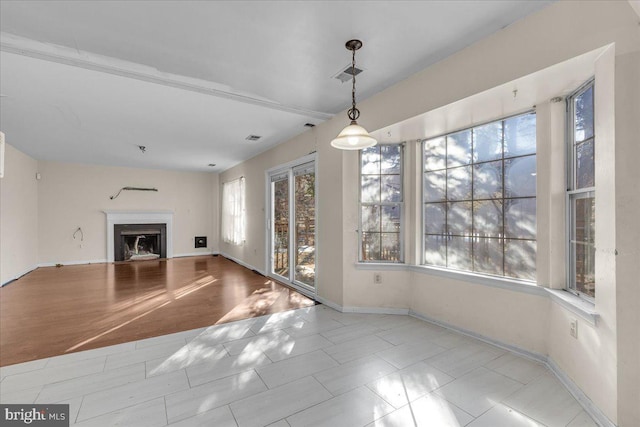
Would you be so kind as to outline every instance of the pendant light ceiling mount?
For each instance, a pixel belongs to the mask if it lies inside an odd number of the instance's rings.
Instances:
[[[377,141],[372,137],[368,133],[365,129],[357,124],[357,120],[360,116],[360,112],[357,108],[356,103],[356,93],[355,52],[361,48],[363,44],[360,40],[355,39],[345,42],[346,49],[352,52],[352,65],[351,69],[352,79],[352,107],[347,111],[347,115],[351,122],[347,127],[345,127],[335,139],[331,141],[331,145],[335,148],[347,150],[358,150],[376,145]]]
[[[355,51],[358,50],[363,46],[362,41],[355,39],[353,39],[346,42],[345,45],[346,48],[351,51]]]

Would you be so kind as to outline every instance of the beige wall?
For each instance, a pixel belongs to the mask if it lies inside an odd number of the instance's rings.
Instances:
[[[0,285],[15,279],[37,267],[38,261],[38,187],[36,179],[37,161],[9,145],[5,144],[5,172],[4,177],[0,179]]]
[[[616,286],[617,343],[618,365],[617,371],[618,385],[618,419],[621,426],[640,426],[640,261],[640,228],[638,220],[640,211],[640,192],[638,188],[640,181],[640,170],[636,161],[640,158],[640,52],[616,57],[615,82],[616,134],[616,231]]]
[[[412,311],[433,319],[479,334],[485,337],[518,347],[524,350],[543,355],[547,354],[547,338],[549,306],[550,302],[547,297],[486,286],[448,278],[432,276],[415,272],[412,278],[413,289],[411,301]]]
[[[173,256],[217,251],[218,232],[214,233],[214,228],[217,223],[217,189],[217,174],[153,170],[48,162],[39,162],[39,170],[42,176],[38,186],[39,234],[39,264],[86,262],[103,262],[107,259],[106,248],[106,217],[103,210],[170,210],[174,212],[173,229]],[[110,196],[116,194],[119,189],[126,186],[158,188],[158,192],[123,191],[116,199],[110,201]],[[194,249],[194,236],[209,236],[207,249]],[[80,242],[79,233],[74,241],[73,233],[80,226],[84,233],[84,241]]]
[[[598,192],[604,196],[598,203],[598,248],[596,264],[599,286],[596,308],[601,316],[596,327],[581,321],[578,341],[568,335],[567,324],[574,315],[547,297],[469,283],[462,279],[443,278],[422,272],[382,270],[384,285],[373,285],[372,270],[360,270],[354,265],[357,258],[357,154],[332,149],[328,143],[346,123],[344,113],[316,127],[319,174],[319,228],[318,293],[341,307],[407,308],[424,315],[527,350],[550,356],[604,413],[611,420],[628,426],[636,425],[638,406],[638,343],[636,327],[621,326],[621,317],[636,326],[640,303],[637,297],[637,233],[620,238],[626,229],[639,229],[632,216],[637,213],[637,169],[630,162],[638,157],[624,155],[616,135],[625,135],[624,150],[628,149],[633,135],[637,152],[637,99],[626,93],[628,84],[617,82],[637,77],[637,64],[628,58],[640,50],[640,33],[636,16],[628,2],[594,1],[586,2],[560,1],[510,26],[370,98],[359,103],[362,114],[361,124],[370,130],[380,129],[482,92],[610,44],[615,44],[615,51],[609,51],[611,62],[601,62],[602,84],[613,96],[615,84],[615,107],[601,90],[597,100],[609,111],[599,114],[599,127],[608,150],[599,149]],[[541,211],[538,215],[540,284],[555,288],[565,287],[564,244],[564,175],[562,106],[542,103],[537,110],[548,134],[542,136],[539,166],[539,193]],[[230,180],[242,170],[257,168],[253,173],[262,177],[266,168],[290,160],[300,153],[295,151],[305,138],[305,133],[272,151],[282,157],[275,160],[266,153],[259,157],[273,161],[252,160],[224,174]],[[242,261],[264,264],[264,245],[261,246],[234,251]],[[419,230],[409,224],[406,237],[407,259],[415,262]],[[264,178],[247,183],[248,191],[264,200]],[[419,218],[419,207],[408,203],[405,215],[413,225]],[[411,181],[406,188],[417,197],[420,185]],[[627,250],[616,259],[613,254],[624,240]],[[253,217],[264,222],[264,214],[253,208]],[[264,232],[260,224],[255,229],[263,240]],[[631,352],[619,359],[618,349]],[[620,305],[616,295],[629,297]],[[611,169],[608,176],[602,176],[605,168]],[[623,374],[631,378],[617,381]],[[512,112],[505,105],[505,114]],[[611,71],[615,67],[615,80]]]
[[[265,205],[266,201],[265,194],[265,171],[278,165],[289,162],[304,156],[315,150],[315,141],[311,133],[307,133],[285,144],[281,144],[272,149],[234,167],[220,174],[219,187],[220,202],[222,195],[222,184],[236,179],[243,176],[245,181],[246,238],[244,244],[238,245],[229,244],[220,239],[220,247],[221,253],[228,255],[245,263],[261,271],[265,272]]]

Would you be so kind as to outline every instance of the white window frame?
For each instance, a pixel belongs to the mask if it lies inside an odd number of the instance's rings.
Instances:
[[[383,264],[396,265],[405,263],[405,253],[404,249],[405,245],[404,239],[405,233],[405,212],[404,203],[405,199],[404,182],[405,143],[378,143],[377,146],[399,146],[400,150],[400,202],[384,202],[378,203],[362,202],[362,150],[359,151],[358,160],[358,216],[359,220],[358,225],[358,262],[364,264]],[[362,224],[362,207],[365,205],[392,206],[397,206],[400,210],[399,255],[399,261],[383,260],[364,260],[362,250],[363,237]]]
[[[424,157],[424,152],[425,142],[432,139],[443,137],[493,123],[528,114],[536,114],[536,129],[537,127],[537,114],[535,109],[530,109],[487,121],[478,123],[471,126],[457,129],[421,140],[419,146],[419,152],[421,157],[419,174],[421,183],[420,188],[420,198],[421,208],[419,229],[421,234],[420,243],[421,252],[419,258],[420,268],[426,268],[433,271],[440,271],[446,274],[463,275],[468,277],[489,278],[493,280],[506,281],[514,283],[537,284],[537,279],[533,280],[513,277],[504,274],[504,269],[502,275],[497,275],[467,270],[463,270],[442,266],[437,266],[426,263],[425,248],[425,207],[424,176],[425,172]],[[536,155],[536,165],[538,160],[538,154],[537,131],[536,134],[536,149],[535,153],[520,156],[510,157],[509,158],[518,158]],[[501,239],[503,240],[503,267],[505,252],[504,246],[506,238],[503,231]],[[538,238],[537,231],[535,239],[523,239],[526,240],[532,240],[536,242],[536,258]],[[504,175],[503,177],[503,204],[505,199],[511,199],[504,197]],[[537,195],[532,198],[536,200],[536,211],[537,209]],[[501,159],[504,159],[504,145]],[[476,164],[472,161],[469,165],[472,166]],[[505,220],[503,210],[503,225]],[[536,181],[536,189],[539,184]],[[473,234],[469,237],[473,240]],[[472,202],[475,200],[472,195]],[[446,166],[445,171],[449,170]]]
[[[565,239],[566,245],[566,286],[565,290],[581,298],[593,303],[595,302],[595,298],[583,292],[577,290],[576,281],[576,271],[575,254],[573,250],[571,238],[574,229],[576,225],[574,220],[575,216],[573,210],[573,201],[583,197],[588,197],[592,193],[594,200],[596,196],[596,186],[575,189],[576,177],[576,169],[575,164],[576,158],[575,147],[574,102],[575,98],[579,96],[590,88],[593,88],[594,96],[594,120],[595,118],[595,79],[591,78],[566,97],[566,113],[567,117],[566,140],[566,175],[567,189],[565,201],[566,211],[566,235]],[[595,125],[593,138],[594,144],[594,154],[596,145]]]
[[[222,236],[223,242],[235,245],[242,245],[246,238],[246,214],[245,203],[246,199],[245,188],[245,180],[243,176],[234,180],[226,182],[222,184],[222,216],[221,220]]]

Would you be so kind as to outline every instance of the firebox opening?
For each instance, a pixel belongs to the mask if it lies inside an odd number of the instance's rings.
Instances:
[[[119,224],[114,226],[114,261],[132,261],[151,260],[161,258],[166,258],[166,224]]]
[[[137,234],[131,235],[124,235],[124,261],[132,260],[130,261],[141,260],[156,259],[160,257],[159,234]]]

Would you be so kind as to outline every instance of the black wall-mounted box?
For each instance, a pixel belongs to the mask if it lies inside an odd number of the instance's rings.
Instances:
[[[195,248],[206,248],[207,246],[207,237],[205,236],[196,236],[195,239]]]

